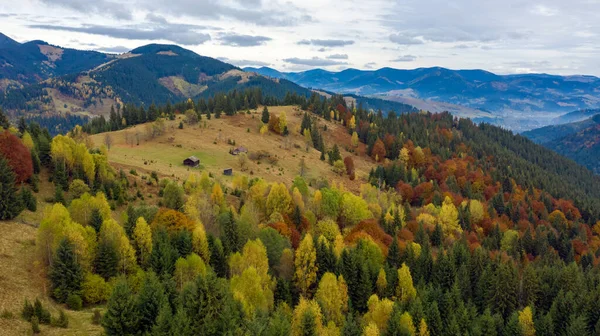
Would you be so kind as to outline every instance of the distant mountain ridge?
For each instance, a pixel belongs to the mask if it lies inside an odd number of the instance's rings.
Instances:
[[[58,114],[107,115],[112,105],[124,103],[149,106],[153,103],[160,104],[188,99],[207,98],[219,93],[258,87],[264,95],[282,100],[289,94],[309,96],[315,92],[286,79],[245,72],[235,66],[210,57],[206,57],[176,45],[148,44],[119,55],[110,55],[97,52],[83,51],[52,46],[42,41],[34,41],[21,44],[1,34],[0,39],[0,85],[0,105],[14,117],[23,114]],[[413,107],[402,103],[378,99],[352,96],[348,98],[368,108],[406,112],[416,111]]]
[[[115,56],[94,51],[87,51],[58,47],[39,40],[31,41],[22,44],[0,33],[0,92],[5,90],[10,87],[20,87],[25,84],[32,84],[50,78],[87,70],[111,60]]]
[[[407,97],[439,101],[468,107],[497,114],[550,112],[563,113],[579,109],[588,109],[600,106],[600,78],[592,76],[561,76],[542,74],[499,75],[483,70],[453,70],[439,67],[414,69],[410,70],[387,68],[372,70],[347,69],[339,72],[334,72],[317,69],[300,72],[280,72],[274,69],[264,67],[262,68],[245,68],[245,70],[277,78],[285,78],[303,86],[344,93],[352,93],[362,95],[372,95],[384,98]]]
[[[527,137],[533,141],[557,152],[560,154],[570,158],[598,174],[600,174],[600,114],[596,114],[591,118],[572,123],[549,126],[522,133],[522,135]]]

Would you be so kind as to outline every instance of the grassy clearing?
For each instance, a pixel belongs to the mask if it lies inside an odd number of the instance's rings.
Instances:
[[[224,168],[234,168],[234,174],[240,173],[263,178],[269,181],[290,183],[298,174],[301,158],[308,168],[307,179],[316,178],[323,178],[330,182],[343,183],[348,190],[358,191],[360,183],[364,183],[369,171],[375,164],[370,158],[348,152],[344,148],[350,146],[350,135],[344,127],[338,123],[320,120],[321,127],[327,126],[327,131],[322,131],[327,147],[337,143],[343,157],[352,156],[355,162],[357,181],[351,181],[345,176],[337,176],[327,163],[320,160],[320,153],[311,147],[307,153],[303,136],[298,133],[303,112],[292,106],[269,107],[272,113],[278,114],[286,112],[290,134],[287,138],[271,133],[260,135],[259,130],[261,125],[260,116],[262,109],[251,111],[251,114],[241,113],[235,116],[223,116],[219,119],[203,120],[197,125],[190,126],[185,123],[183,129],[178,128],[179,123],[185,119],[182,115],[173,121],[168,121],[166,134],[153,139],[143,139],[139,145],[127,145],[126,138],[138,133],[143,137],[146,133],[146,125],[140,125],[124,130],[108,133],[112,140],[112,146],[109,152],[109,161],[126,170],[133,169],[146,174],[155,171],[161,175],[184,179],[193,171],[207,171],[219,178],[224,178],[222,174]],[[241,173],[238,156],[229,155],[229,150],[238,146],[245,146],[250,152],[265,151],[278,158],[278,162],[274,164],[266,162],[250,162],[246,171]],[[193,169],[183,166],[183,160],[192,155],[201,159],[201,169]],[[92,135],[93,142],[98,145],[103,144],[106,134]],[[365,152],[362,144],[355,150],[359,153]],[[227,141],[236,141],[234,146]]]
[[[31,325],[19,317],[25,299],[32,301],[38,298],[49,308],[52,315],[57,317],[61,307],[50,300],[47,295],[47,285],[43,275],[35,265],[35,259],[36,249],[35,244],[36,228],[30,225],[10,221],[8,222],[0,222],[0,275],[0,312],[11,313],[12,318],[0,317],[0,335],[31,335]],[[102,327],[92,324],[93,308],[80,311],[65,311],[69,318],[69,328],[65,329],[41,325],[42,335],[102,335]]]

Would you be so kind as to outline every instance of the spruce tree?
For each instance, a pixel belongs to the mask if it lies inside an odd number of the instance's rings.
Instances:
[[[152,329],[151,336],[169,336],[173,335],[172,331],[173,323],[173,316],[170,304],[165,300],[161,305],[159,311],[156,321]]]
[[[107,304],[107,310],[103,317],[102,322],[106,335],[110,336],[115,335],[137,335],[139,332],[139,315],[136,306],[136,302],[133,294],[125,279],[123,278],[118,281]]]
[[[360,335],[361,333],[361,329],[358,321],[356,317],[351,313],[350,313],[348,314],[347,314],[343,329],[342,330],[342,335],[345,336],[349,336]]]
[[[83,281],[83,271],[77,260],[73,245],[67,238],[63,238],[58,245],[49,273],[49,277],[51,285],[52,295],[60,302],[65,302],[70,294],[74,294],[79,295],[81,290],[81,285]]]
[[[270,119],[270,115],[267,106],[264,106],[262,113],[261,120],[263,123],[264,124],[268,124]]]
[[[400,262],[401,258],[399,246],[398,241],[395,234],[391,245],[390,246],[386,260],[389,265],[396,269],[400,267]]]
[[[159,315],[161,307],[165,302],[168,302],[163,289],[162,285],[154,272],[148,272],[145,277],[137,297],[137,309],[139,316],[139,330],[142,334],[151,331]]]
[[[106,280],[116,275],[117,273],[119,258],[116,248],[113,243],[105,239],[101,239],[98,245],[96,257],[94,262],[94,266],[95,272],[101,276]]]
[[[10,128],[10,124],[8,119],[6,115],[3,112],[2,108],[0,106],[0,128],[7,130]]]
[[[208,238],[208,242],[210,253],[210,257],[209,261],[210,265],[213,269],[218,277],[226,277],[228,272],[227,267],[227,259],[220,239],[216,238],[209,234]]]
[[[90,219],[89,224],[97,233],[100,232],[100,231],[103,221],[102,215],[99,209],[95,208],[92,211]]]
[[[21,212],[22,206],[21,198],[19,197],[15,183],[15,175],[9,165],[7,160],[1,155],[0,156],[0,220],[5,220],[14,218]]]

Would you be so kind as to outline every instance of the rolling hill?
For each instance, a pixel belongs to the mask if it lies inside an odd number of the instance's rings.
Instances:
[[[581,121],[571,123],[545,127],[527,132],[523,133],[523,135],[534,141],[567,157],[572,159],[580,164],[585,166],[597,174],[600,174],[600,114],[596,114],[594,117]]]
[[[558,76],[543,74],[499,75],[483,70],[453,70],[439,67],[414,69],[410,70],[386,68],[370,71],[351,69],[335,72],[318,69],[301,72],[286,73],[264,68],[246,68],[245,71],[256,72],[268,76],[287,79],[303,86],[345,93],[352,93],[362,95],[373,95],[381,98],[397,100],[410,98],[443,102],[491,113],[498,117],[510,119],[527,114],[534,113],[536,119],[549,117],[553,114],[569,112],[575,109],[585,109],[597,107],[600,102],[600,79],[592,76]],[[516,124],[515,129],[519,130]]]

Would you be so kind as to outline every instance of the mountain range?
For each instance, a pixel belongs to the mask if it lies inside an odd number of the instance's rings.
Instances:
[[[14,116],[25,114],[58,114],[107,115],[113,105],[124,103],[149,106],[153,103],[160,104],[181,101],[189,98],[212,97],[217,93],[259,87],[264,94],[281,100],[289,93],[307,96],[313,95],[313,91],[285,79],[269,77],[254,73],[246,72],[235,66],[213,58],[203,56],[175,45],[150,44],[132,50],[124,54],[116,55],[62,48],[42,41],[20,43],[0,34],[0,106]],[[399,102],[350,95],[346,98],[369,108],[402,112],[415,111],[413,107]],[[323,96],[333,93],[320,92]]]
[[[305,87],[338,92],[370,96],[407,103],[436,112],[436,109],[451,110],[496,123],[520,131],[542,124],[551,123],[553,117],[576,110],[594,108],[600,106],[600,79],[592,76],[561,76],[542,74],[499,75],[483,70],[453,70],[439,67],[414,69],[410,70],[387,68],[376,70],[366,70],[348,69],[337,72],[333,72],[317,69],[300,72],[280,72],[271,68],[245,68],[245,70],[276,78],[287,79]],[[523,123],[523,119],[534,122]]]

